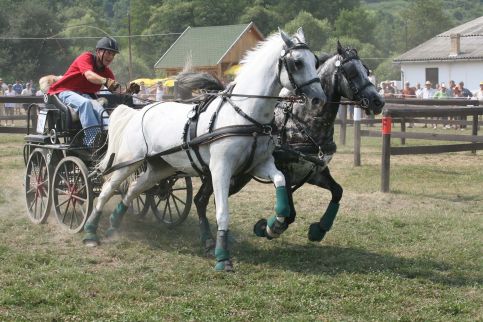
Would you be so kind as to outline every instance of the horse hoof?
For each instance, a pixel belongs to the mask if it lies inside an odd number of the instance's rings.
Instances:
[[[314,242],[318,242],[322,241],[326,233],[326,231],[322,230],[319,225],[319,223],[314,223],[310,225],[308,234],[308,238],[309,240]]]
[[[256,236],[261,237],[267,237],[266,230],[267,224],[267,220],[265,219],[261,219],[254,225],[254,229],[253,229]]]
[[[215,266],[215,271],[220,272],[234,272],[233,265],[231,261],[232,260],[221,260],[223,261],[218,261]]]
[[[98,237],[96,234],[92,233],[86,233],[82,241],[85,246],[90,247],[94,247],[99,246],[100,242]]]

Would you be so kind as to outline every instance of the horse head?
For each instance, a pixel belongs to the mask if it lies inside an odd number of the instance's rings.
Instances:
[[[302,28],[299,28],[295,34],[291,38],[283,31],[279,29],[280,35],[284,43],[280,56],[278,64],[278,77],[282,86],[294,92],[298,95],[303,95],[311,99],[312,105],[323,105],[326,101],[326,97],[321,85],[317,72],[318,59],[305,43],[305,37]]]
[[[347,48],[343,48],[338,40],[337,47],[337,53],[334,59],[327,60],[326,63],[330,61],[334,63],[336,69],[336,73],[339,80],[338,88],[340,95],[346,97],[349,99],[355,101],[365,110],[368,115],[371,111],[375,114],[380,114],[385,103],[384,98],[380,96],[374,84],[369,79],[369,70],[359,57],[356,49],[348,47]]]

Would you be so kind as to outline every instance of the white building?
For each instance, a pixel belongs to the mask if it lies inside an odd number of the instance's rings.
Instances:
[[[447,83],[453,79],[457,84],[461,81],[465,82],[465,87],[473,91],[479,89],[479,84],[483,79],[483,16],[476,19],[451,29],[438,35],[394,59],[394,63],[401,65],[401,78],[402,82],[409,81],[413,87],[419,81],[423,87],[424,82],[428,80],[434,85],[436,83]]]

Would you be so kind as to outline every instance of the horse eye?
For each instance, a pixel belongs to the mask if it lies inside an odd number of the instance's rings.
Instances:
[[[303,66],[304,65],[302,61],[300,60],[296,60],[295,62],[294,60],[294,64],[296,68],[297,69],[301,69]]]

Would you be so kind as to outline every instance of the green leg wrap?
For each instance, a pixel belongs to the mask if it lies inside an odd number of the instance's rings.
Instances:
[[[110,226],[106,233],[107,233],[108,236],[112,236],[117,230],[120,226],[122,219],[128,208],[128,206],[124,205],[125,204],[121,201],[117,206],[113,212],[110,217]]]
[[[289,204],[287,191],[285,186],[281,186],[276,188],[276,197],[275,212],[277,216],[282,217],[289,217],[290,215],[290,208]]]
[[[83,243],[91,243],[91,242],[99,244],[99,238],[96,233],[101,216],[99,212],[98,214],[94,208],[93,212],[88,220],[84,226],[84,231],[85,233],[83,239]]]
[[[320,242],[325,236],[326,232],[330,230],[337,214],[339,208],[339,204],[334,203],[330,203],[326,210],[319,223],[312,223],[309,228],[308,237],[310,241],[316,241]]]
[[[278,220],[276,215],[272,215],[268,220],[267,225],[267,238],[277,238],[288,228],[288,224],[284,221],[282,222]]]
[[[330,202],[325,212],[320,221],[320,226],[322,230],[329,231],[331,228],[333,223],[338,212],[339,206],[339,204],[334,203]]]
[[[207,219],[203,219],[199,221],[200,235],[201,241],[204,247],[205,246],[206,241],[211,239],[212,241],[213,237],[213,236],[211,232],[209,223]]]
[[[215,251],[216,262],[215,269],[217,271],[232,271],[233,269],[228,248],[228,231],[219,230],[217,233],[217,239]]]

